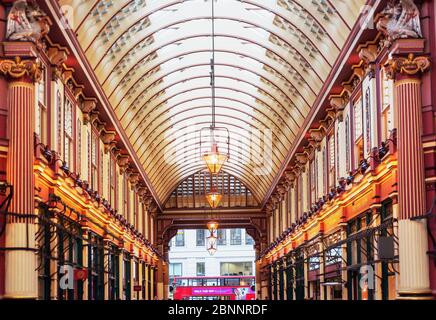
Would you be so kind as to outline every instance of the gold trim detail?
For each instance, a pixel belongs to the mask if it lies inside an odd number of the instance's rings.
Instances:
[[[426,72],[430,68],[431,64],[430,58],[426,56],[421,56],[415,57],[414,53],[410,53],[407,57],[398,57],[390,59],[386,64],[385,67],[386,74],[389,78],[394,79],[397,74],[406,75],[411,75],[409,76],[415,75]]]
[[[34,82],[39,82],[42,76],[42,69],[40,63],[36,62],[33,60],[23,60],[18,55],[14,60],[4,59],[0,59],[0,74],[11,77],[13,79],[19,79],[25,76],[30,77]]]

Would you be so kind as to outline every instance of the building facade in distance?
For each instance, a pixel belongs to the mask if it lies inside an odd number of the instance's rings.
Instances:
[[[182,230],[171,240],[170,245],[171,249],[169,254],[170,266],[169,272],[170,278],[175,277],[203,277],[226,276],[255,276],[255,252],[253,247],[254,243],[253,239],[246,233],[244,229],[227,229],[218,231],[218,250],[214,256],[210,255],[207,250],[207,238],[210,233],[206,230]]]

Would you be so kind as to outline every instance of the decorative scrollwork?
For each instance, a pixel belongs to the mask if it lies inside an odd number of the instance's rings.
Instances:
[[[430,58],[426,56],[421,56],[415,57],[415,55],[411,53],[406,57],[398,57],[390,59],[385,66],[386,75],[393,80],[397,74],[410,75],[415,75],[419,73],[422,73],[426,71],[430,68],[431,64]]]
[[[14,79],[19,79],[27,76],[31,78],[34,82],[39,82],[42,76],[42,69],[40,63],[36,62],[33,60],[23,60],[18,55],[15,60],[5,59],[0,59],[0,74],[10,77]]]

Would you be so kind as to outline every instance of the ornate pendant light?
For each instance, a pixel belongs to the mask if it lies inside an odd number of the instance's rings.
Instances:
[[[216,245],[210,245],[207,250],[208,250],[209,254],[212,256],[216,254],[217,250],[217,249]]]
[[[205,131],[209,136],[211,148],[210,151],[203,154],[202,158],[211,174],[217,175],[221,170],[226,161],[228,161],[230,153],[230,139],[229,130],[226,128],[216,128],[216,99],[215,76],[215,17],[214,0],[212,0],[212,47],[211,70],[210,77],[211,75],[212,101],[212,122],[210,128],[204,128],[201,130],[200,145],[200,149],[202,153],[201,145],[203,140],[202,138]],[[227,141],[227,154],[220,153],[218,149],[218,143],[216,140],[217,137],[224,137]]]
[[[212,185],[211,187],[211,191],[206,195],[206,198],[209,204],[212,209],[216,209],[219,205],[221,201],[223,196],[217,191],[216,187]]]
[[[208,229],[209,230],[211,234],[213,234],[218,230],[218,226],[219,226],[218,222],[214,221],[210,221],[207,225]]]
[[[226,154],[221,154],[218,150],[218,146],[216,142],[214,142],[213,144],[212,142],[212,147],[210,152],[203,155],[203,159],[205,162],[211,174],[218,174],[221,170],[223,166],[228,159],[228,155]]]
[[[215,232],[211,232],[210,236],[207,239],[208,251],[211,256],[213,256],[217,251],[217,238],[214,233]]]

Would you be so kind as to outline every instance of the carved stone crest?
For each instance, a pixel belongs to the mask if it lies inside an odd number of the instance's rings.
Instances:
[[[420,21],[420,12],[413,0],[391,0],[381,14],[381,17],[377,24],[377,29],[385,35],[384,46],[390,46],[396,39],[415,38],[422,38],[422,33]]]
[[[25,0],[18,0],[13,5],[7,17],[7,26],[6,39],[13,41],[30,41],[39,45],[43,37],[49,33],[51,22],[47,15],[43,12],[35,2],[29,2]]]

